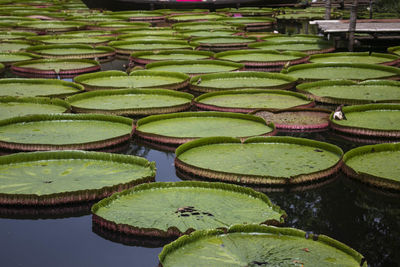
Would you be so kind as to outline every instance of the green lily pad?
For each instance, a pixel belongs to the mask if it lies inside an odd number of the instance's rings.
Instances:
[[[400,46],[396,46],[394,47],[389,47],[388,50],[389,53],[395,54],[400,56]]]
[[[238,24],[245,25],[247,31],[259,30],[266,29],[270,29],[276,21],[275,18],[267,17],[230,17],[228,18],[217,19],[219,21],[235,25],[236,24]]]
[[[241,14],[241,15],[246,17],[251,16],[271,16],[275,14],[276,10],[272,8],[264,7],[241,7],[237,8],[226,8],[218,9],[215,11],[220,12],[225,12],[237,14]]]
[[[200,37],[192,38],[192,41],[198,43],[202,46],[220,46],[245,45],[256,42],[256,38],[251,37],[231,36],[224,36],[220,37]]]
[[[210,230],[196,231],[188,236],[184,236],[164,247],[162,252],[159,255],[160,264],[164,267],[176,267],[187,266],[194,262],[200,267],[213,266],[225,267],[258,266],[265,266],[269,265],[274,266],[340,266],[367,267],[367,263],[361,254],[342,243],[326,236],[309,234],[303,231],[292,228],[278,228],[270,226],[246,225],[237,225],[230,227],[227,231],[219,230]]]
[[[223,22],[215,21],[211,22],[182,22],[173,24],[173,28],[179,31],[192,30],[216,30],[229,29],[227,30],[234,29],[242,28],[245,26],[243,25],[234,25]]]
[[[358,81],[376,79],[400,79],[400,69],[394,67],[371,64],[353,63],[312,63],[310,64],[303,64],[291,67],[281,72],[296,78],[304,82],[308,81],[327,80],[334,78],[340,77],[341,79],[356,80]]]
[[[112,12],[113,15],[123,18],[127,19],[130,21],[146,21],[161,20],[165,19],[162,13],[154,11],[136,10],[130,10],[128,11],[124,11]]]
[[[256,89],[252,90],[230,90],[218,92],[213,92],[201,95],[194,100],[195,106],[201,109],[206,110],[224,111],[235,112],[248,113],[257,109],[263,108],[276,109],[285,109],[295,107],[309,107],[314,106],[313,101],[304,96],[304,95],[282,90],[264,90]]]
[[[252,72],[235,72],[227,73],[207,74],[201,75],[191,78],[190,85],[190,90],[201,92],[209,92],[225,90],[252,88],[263,89],[289,89],[293,87],[297,79],[286,75],[274,73],[260,72]]]
[[[140,89],[130,89],[126,90],[122,89],[120,90],[101,90],[79,94],[66,99],[72,106],[72,110],[77,113],[98,113],[118,115],[129,116],[138,116],[159,114],[183,111],[190,108],[193,97],[192,95],[185,93],[162,89],[148,89],[144,90]]]
[[[176,155],[175,164],[177,171],[185,176],[192,177],[246,184],[279,185],[290,185],[319,180],[335,173],[340,169],[343,152],[340,148],[332,144],[300,138],[288,137],[259,137],[249,138],[242,144],[238,138],[220,137],[213,137],[209,138],[203,138],[189,142],[178,147],[175,153]]]
[[[283,42],[284,43],[288,41],[295,42],[293,41],[300,42],[306,41],[317,42],[324,41],[324,38],[320,36],[314,35],[307,35],[303,34],[291,35],[278,34],[276,35],[271,35],[263,37],[260,39],[262,40],[270,42],[279,43]]]
[[[88,26],[89,29],[102,30],[116,30],[126,28],[132,28],[134,27],[138,29],[151,27],[151,23],[147,22],[132,22],[120,21],[116,21],[110,22],[112,21],[108,21],[106,22],[100,22],[93,25]]]
[[[207,51],[187,50],[175,50],[171,51],[169,50],[164,51],[145,51],[132,53],[130,56],[130,62],[136,64],[146,65],[146,64],[159,61],[170,60],[196,60],[209,59],[215,54]]]
[[[292,108],[290,109],[277,110],[265,109],[259,109],[250,113],[252,114],[261,117],[269,123],[274,123],[277,129],[281,130],[296,131],[300,131],[304,132],[309,131],[315,131],[326,130],[329,126],[329,116],[332,112],[329,110],[313,108]]]
[[[111,31],[105,30],[83,30],[81,31],[77,31],[63,32],[62,35],[58,35],[60,36],[79,37],[84,37],[103,36],[111,36],[115,34]]]
[[[89,45],[79,44],[69,44],[65,45],[61,44],[54,45],[43,45],[33,46],[26,49],[26,51],[30,52],[36,55],[46,58],[56,58],[61,59],[76,58],[97,59],[101,61],[108,60],[112,59],[115,54],[115,50],[112,48],[104,46],[98,46],[94,47]]]
[[[185,73],[191,75],[197,75],[201,74],[222,72],[237,71],[244,68],[243,64],[236,63],[217,60],[181,60],[177,61],[165,61],[150,63],[146,65],[146,69],[150,70],[159,71],[172,71]]]
[[[163,72],[144,70],[130,72],[130,75],[121,71],[105,71],[88,74],[84,74],[74,78],[74,81],[83,85],[87,91],[94,90],[117,89],[132,88],[160,88],[175,89],[175,90],[183,88],[187,86],[189,80],[189,76],[185,74],[176,72]]]
[[[26,29],[35,31],[40,32],[56,32],[65,31],[78,30],[84,28],[86,24],[85,23],[70,21],[57,21],[54,20],[50,21],[38,21],[26,22],[22,22],[18,24],[18,27],[22,29]]]
[[[132,120],[124,117],[95,114],[53,114],[51,115],[30,115],[1,120],[0,123],[0,147],[13,150],[31,150],[78,149],[98,149],[122,143],[130,139],[132,128]]]
[[[193,231],[214,228],[225,228],[237,223],[272,224],[282,224],[287,213],[271,203],[268,197],[251,189],[222,183],[190,182],[183,182],[167,183],[163,182],[138,186],[115,195],[99,202],[92,207],[93,223],[119,232],[138,235],[147,235],[161,237],[174,237],[189,233]],[[161,220],[159,214],[163,214]]]
[[[400,190],[400,168],[399,164],[400,154],[400,143],[392,144],[381,144],[358,147],[347,152],[343,157],[344,163],[343,169],[346,174],[361,181],[372,185],[389,189]]]
[[[303,41],[301,42],[297,41],[275,42],[265,41],[267,42],[259,42],[251,44],[247,47],[251,48],[267,50],[290,51],[300,51],[309,54],[327,53],[335,50],[334,44],[332,42],[324,41]]]
[[[134,28],[130,27],[132,28],[127,28],[115,30],[114,32],[120,34],[132,34],[133,31],[136,34],[153,35],[168,34],[172,35],[178,33],[173,29],[172,29],[169,27],[156,27],[142,28],[136,29],[138,28]]]
[[[65,77],[78,75],[79,74],[97,71],[101,69],[100,65],[97,61],[88,59],[38,59],[34,60],[26,61],[15,63],[11,66],[11,70],[19,75],[24,76],[42,77],[51,76],[60,76]]]
[[[41,152],[21,153],[0,157],[0,204],[25,205],[52,205],[87,201],[104,198],[115,192],[132,187],[138,184],[153,181],[155,176],[155,164],[149,162],[143,158],[132,156],[94,152],[72,151],[53,151],[49,152]]]
[[[172,22],[182,22],[201,21],[205,21],[214,20],[227,17],[226,15],[222,14],[208,13],[210,14],[198,14],[172,15],[166,17],[166,20]]]
[[[309,60],[310,62],[315,63],[358,63],[379,64],[391,66],[396,66],[400,61],[400,57],[395,55],[380,53],[373,53],[369,54],[369,52],[343,52],[341,53],[336,53],[320,54],[312,55]]]
[[[126,34],[118,36],[118,40],[123,41],[130,41],[128,42],[137,41],[147,41],[151,40],[160,41],[181,40],[185,40],[189,37],[183,35],[173,34],[162,34],[158,35],[154,34],[150,35],[144,34],[138,34],[134,33],[136,34]]]
[[[193,37],[214,37],[231,36],[236,34],[240,32],[238,30],[228,29],[220,29],[212,30],[206,29],[204,30],[189,30],[181,31],[182,34],[187,35]]]
[[[59,35],[46,35],[42,36],[29,37],[28,40],[39,42],[45,44],[83,44],[96,45],[105,44],[109,42],[110,41],[115,39],[115,37],[111,36],[79,36]]]
[[[23,39],[26,37],[33,36],[37,35],[35,33],[23,31],[0,31],[0,40],[4,40],[19,39]]]
[[[221,52],[216,54],[214,58],[221,60],[226,60],[241,63],[248,67],[263,67],[268,66],[281,69],[284,65],[292,65],[304,63],[308,61],[309,56],[305,53],[290,51],[284,52],[264,50],[256,50],[253,49],[249,50],[240,50]]]
[[[11,78],[4,78],[0,80],[0,96],[32,97],[38,96],[57,97],[63,97],[74,94],[82,92],[84,88],[78,84],[66,81],[55,79],[45,79]]]
[[[25,61],[35,59],[40,57],[29,53],[23,52],[5,52],[1,53],[0,51],[0,62],[8,66],[16,62]]]
[[[23,40],[17,40],[3,41],[4,40],[0,41],[0,53],[13,52],[18,52],[23,50],[31,46],[32,44],[33,43]]]
[[[43,98],[25,97],[12,97],[0,97],[0,120],[20,116],[32,114],[40,114],[63,113],[70,109],[70,105],[66,102],[62,100],[58,99]]]
[[[143,51],[154,51],[165,50],[186,49],[191,50],[195,47],[191,45],[186,41],[178,40],[144,40],[142,41],[114,41],[109,43],[109,46],[113,47],[116,51],[118,55],[122,57],[127,56],[134,52]]]
[[[160,115],[155,115],[144,118],[137,121],[135,131],[135,135],[142,139],[164,144],[182,144],[189,141],[203,137],[218,136],[230,136],[242,138],[263,135],[273,135],[276,133],[273,125],[267,125],[263,119],[250,115],[225,112],[185,112],[181,113],[176,113]]]
[[[360,82],[356,82],[348,80],[332,80],[330,81],[320,81],[301,84],[296,87],[298,91],[305,94],[319,102],[331,104],[349,104],[347,105],[360,104],[377,103],[400,102],[400,81],[376,80],[372,80]]]
[[[345,115],[346,119],[340,120],[334,119],[332,114],[330,118],[331,126],[333,129],[341,132],[357,135],[393,138],[400,138],[400,104],[368,104],[366,105],[362,105],[343,107],[342,111]]]

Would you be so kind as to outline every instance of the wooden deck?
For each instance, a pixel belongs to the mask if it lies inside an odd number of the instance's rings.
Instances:
[[[357,20],[356,29],[355,33],[365,33],[377,35],[384,34],[400,34],[400,19],[374,19],[372,20]],[[310,24],[316,24],[321,32],[325,34],[336,33],[347,33],[349,30],[349,20],[315,20],[310,22]]]

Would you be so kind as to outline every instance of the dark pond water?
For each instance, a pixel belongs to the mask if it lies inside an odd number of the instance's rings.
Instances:
[[[0,206],[0,266],[127,266],[154,267],[158,265],[158,255],[161,249],[155,240],[129,238],[125,236],[102,232],[98,229],[92,229],[90,210],[90,204],[72,207],[68,206],[42,210],[32,209],[14,209]],[[302,188],[291,188],[281,192],[266,192],[273,202],[286,211],[288,215],[286,226],[293,227],[320,234],[324,234],[343,242],[363,254],[367,259],[370,266],[400,266],[400,195],[389,194],[353,181],[340,173],[332,179],[325,181],[321,184]],[[122,153],[144,157],[151,161],[155,161],[157,166],[156,181],[181,181],[175,174],[174,153],[163,152],[140,145],[132,141]],[[359,144],[346,141],[328,131],[318,133],[280,133],[280,135],[291,135],[329,142],[340,146],[345,152]],[[121,65],[126,61],[115,61],[105,65],[105,69],[122,69]]]

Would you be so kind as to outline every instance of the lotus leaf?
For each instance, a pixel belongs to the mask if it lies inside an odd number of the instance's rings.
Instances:
[[[201,267],[214,266],[224,267],[259,266],[312,266],[320,267],[338,266],[355,267],[359,266],[366,267],[367,265],[362,255],[340,242],[323,235],[309,235],[300,230],[289,228],[278,228],[270,226],[242,225],[236,225],[229,228],[226,234],[221,230],[212,230],[198,231],[188,236],[184,236],[164,247],[159,257],[160,262],[163,267],[172,267],[188,266],[195,262],[197,266]]]
[[[108,154],[97,152],[69,151],[53,151],[51,152],[41,152],[21,153],[0,157],[0,203],[5,204],[40,205],[50,205],[80,201],[88,201],[105,197],[114,192],[131,187],[137,184],[154,180],[155,174],[155,164],[149,162],[143,158],[132,156]]]
[[[225,228],[238,222],[259,224],[263,223],[272,224],[281,224],[286,214],[278,207],[272,204],[266,196],[251,189],[220,183],[192,182],[164,183],[155,183],[139,186],[112,196],[94,205],[92,209],[94,222],[104,227],[122,232],[140,235],[165,236],[177,236],[197,230],[215,228]]]

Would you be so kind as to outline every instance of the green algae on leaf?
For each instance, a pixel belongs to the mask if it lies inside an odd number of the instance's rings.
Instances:
[[[341,167],[342,150],[338,147],[327,143],[308,140],[308,139],[288,137],[259,137],[249,138],[242,144],[239,139],[224,137],[212,137],[210,138],[203,138],[189,142],[180,146],[176,151],[175,165],[178,171],[188,176],[214,180],[219,180],[245,184],[282,185],[296,184],[318,180],[333,174]]]
[[[250,115],[225,112],[186,112],[182,113],[177,113],[151,116],[138,120],[135,129],[135,135],[143,139],[154,141],[158,143],[179,144],[202,137],[217,136],[230,136],[242,138],[263,135],[275,135],[275,129],[273,125],[267,125],[263,119]]]
[[[303,231],[292,228],[278,228],[270,226],[262,226],[261,225],[235,225],[225,230],[209,230],[197,231],[189,235],[182,236],[177,240],[165,246],[159,256],[160,263],[164,267],[180,267],[192,265],[190,264],[196,261],[196,266],[203,267],[213,266],[224,267],[263,266],[307,266],[326,267],[335,266],[358,267],[367,267],[367,263],[362,255],[356,251],[342,243],[327,236],[321,235],[308,234]]]
[[[367,104],[365,105],[359,105],[344,107],[342,110],[346,117],[346,120],[340,120],[334,119],[332,114],[330,118],[330,122],[331,126],[334,130],[350,134],[367,136],[371,136],[389,138],[400,138],[400,104]]]
[[[130,116],[138,116],[159,114],[183,111],[190,108],[193,97],[192,95],[186,93],[163,89],[118,89],[116,90],[99,90],[80,94],[66,99],[72,106],[72,111],[79,113],[97,113]]]
[[[94,200],[106,197],[117,191],[129,188],[140,183],[154,181],[155,173],[155,165],[140,157],[94,152],[72,151],[53,151],[49,152],[42,152],[20,153],[0,157],[0,203],[16,205],[51,205]]]
[[[251,189],[222,183],[190,182],[164,182],[141,185],[114,195],[97,203],[92,207],[93,219],[94,224],[99,226],[126,234],[130,234],[161,237],[176,237],[193,231],[214,228],[226,228],[236,223],[269,224],[278,225],[282,223],[287,214],[277,206],[273,205],[266,196]]]
[[[400,143],[394,144],[383,144],[364,146],[353,149],[347,152],[343,157],[344,163],[343,169],[346,174],[363,182],[376,186],[391,189],[400,190]]]
[[[97,114],[51,114],[49,115],[30,115],[1,120],[0,123],[0,147],[13,150],[26,150],[30,151],[35,150],[74,149],[98,149],[122,143],[130,139],[132,128],[132,120],[127,118],[116,116],[109,116]]]

